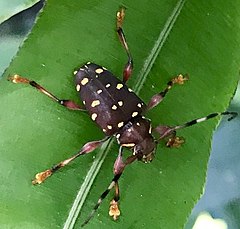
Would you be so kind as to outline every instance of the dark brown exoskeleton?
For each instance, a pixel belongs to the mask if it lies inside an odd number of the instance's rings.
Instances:
[[[123,80],[120,80],[105,68],[96,64],[88,62],[76,71],[74,72],[75,78],[76,89],[79,94],[84,106],[80,106],[70,100],[62,100],[58,98],[34,81],[15,75],[9,78],[12,82],[29,84],[37,89],[61,105],[73,110],[87,110],[92,120],[96,122],[106,136],[104,139],[86,143],[78,153],[71,157],[55,165],[51,168],[43,172],[37,174],[32,184],[40,184],[49,176],[75,159],[80,156],[91,152],[101,145],[111,137],[115,136],[120,146],[118,156],[114,164],[114,176],[108,188],[103,192],[93,210],[82,226],[87,224],[111,189],[115,187],[115,194],[113,199],[110,204],[110,209],[109,214],[116,220],[120,214],[119,205],[119,188],[118,181],[124,170],[127,165],[137,160],[148,162],[152,161],[156,147],[160,140],[167,139],[167,146],[172,147],[178,147],[183,143],[183,139],[176,137],[176,130],[187,127],[220,115],[231,115],[230,119],[238,114],[234,112],[213,113],[205,117],[193,120],[182,125],[172,127],[166,126],[157,126],[152,130],[160,135],[158,139],[155,139],[152,134],[151,121],[142,115],[159,104],[174,84],[183,84],[187,77],[179,75],[169,81],[165,90],[153,96],[147,105],[125,84],[130,77],[133,67],[133,61],[122,29],[122,25],[124,17],[124,10],[122,7],[117,13],[117,34],[128,56],[128,60],[123,72]],[[133,152],[125,161],[122,156],[124,147],[128,148]]]

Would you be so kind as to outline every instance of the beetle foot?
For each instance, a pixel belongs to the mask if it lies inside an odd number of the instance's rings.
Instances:
[[[123,7],[121,7],[117,13],[117,28],[121,28],[124,20],[125,14],[125,8]]]
[[[32,180],[32,184],[40,184],[50,176],[52,175],[52,171],[53,170],[49,169],[43,172],[41,172],[37,174],[36,175],[34,180]]]
[[[113,217],[114,220],[117,220],[120,215],[120,211],[118,206],[118,202],[113,199],[110,203],[109,214],[112,218]]]
[[[168,139],[168,142],[166,144],[167,147],[174,148],[178,148],[184,143],[184,139],[183,137],[179,137],[175,136],[173,137]]]
[[[180,84],[181,85],[185,83],[183,82],[189,80],[189,79],[188,75],[185,75],[185,76],[181,74],[178,75],[178,76],[172,79],[172,83]]]
[[[14,83],[24,83],[28,84],[30,81],[27,79],[16,74],[15,75],[8,77],[8,80]]]

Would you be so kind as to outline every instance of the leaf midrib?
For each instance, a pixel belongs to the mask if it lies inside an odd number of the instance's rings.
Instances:
[[[64,224],[63,229],[73,229],[76,222],[82,207],[87,197],[93,183],[100,170],[101,167],[113,143],[113,138],[104,144],[99,151],[93,163],[85,177],[84,181],[80,187],[76,197],[69,212],[68,216]],[[170,33],[184,5],[186,0],[179,0],[173,10],[171,14],[168,18],[155,43],[148,56],[144,62],[143,66],[138,75],[138,80],[133,89],[138,95],[147,77],[166,40]]]

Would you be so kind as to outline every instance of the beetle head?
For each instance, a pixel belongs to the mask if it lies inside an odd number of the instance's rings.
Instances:
[[[154,157],[154,155],[156,148],[157,144],[152,135],[151,134],[151,125],[150,120],[144,118],[140,116],[129,121],[119,132],[116,136],[118,143],[122,146],[128,147],[132,149],[133,153],[133,155],[137,155],[138,160],[140,160],[146,163],[151,162]]]

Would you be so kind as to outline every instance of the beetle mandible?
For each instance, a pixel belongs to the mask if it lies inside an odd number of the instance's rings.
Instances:
[[[202,118],[192,120],[181,125],[171,127],[159,125],[152,130],[151,121],[143,116],[144,113],[156,106],[162,101],[174,84],[182,84],[189,78],[180,74],[169,81],[165,89],[153,96],[146,105],[126,84],[132,73],[133,67],[133,61],[122,27],[125,14],[125,9],[121,7],[117,14],[117,33],[120,41],[127,54],[128,59],[123,71],[123,78],[121,81],[105,68],[99,65],[88,62],[74,72],[76,89],[82,101],[84,106],[80,106],[71,100],[63,100],[58,98],[50,92],[34,81],[15,75],[8,79],[14,83],[23,83],[28,84],[35,88],[56,102],[65,107],[72,110],[87,110],[91,118],[102,130],[106,137],[100,140],[89,142],[84,145],[78,153],[67,159],[62,161],[51,168],[37,174],[32,182],[34,184],[39,184],[61,168],[68,164],[78,157],[82,155],[90,153],[109,139],[114,136],[120,146],[118,156],[114,164],[114,177],[106,190],[101,195],[89,216],[82,225],[83,226],[87,224],[111,189],[115,188],[115,194],[113,199],[110,203],[110,209],[109,214],[115,220],[119,217],[120,213],[119,206],[119,186],[118,181],[122,174],[126,166],[137,160],[145,162],[149,162],[153,159],[157,144],[163,139],[167,139],[167,147],[178,147],[184,142],[182,138],[176,136],[176,130],[191,126],[198,123],[202,122],[220,115],[231,115],[229,120],[236,116],[237,112],[225,112],[213,113]],[[131,149],[132,153],[126,160],[123,160],[123,147]],[[159,138],[155,139],[152,134],[153,131],[159,134]]]

